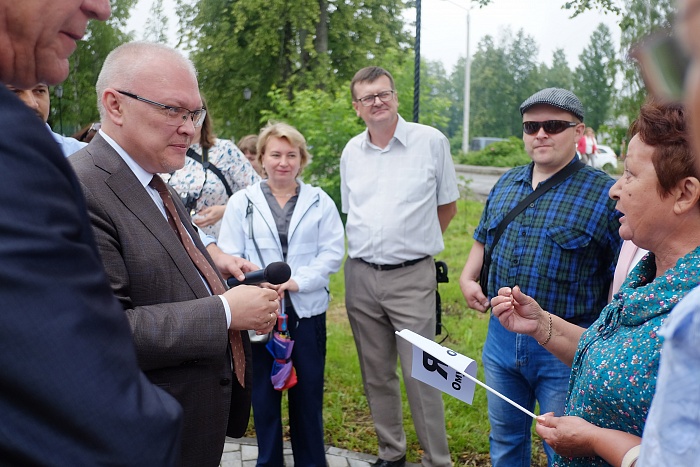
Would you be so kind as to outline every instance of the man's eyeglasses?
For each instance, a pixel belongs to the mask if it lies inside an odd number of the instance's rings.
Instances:
[[[192,111],[182,107],[171,106],[149,100],[135,94],[119,90],[116,91],[121,94],[139,101],[147,103],[161,108],[166,111],[166,123],[173,126],[182,126],[191,117],[195,128],[201,126],[204,121],[206,113],[206,109],[200,109]]]
[[[569,128],[577,126],[579,123],[560,120],[550,120],[542,122],[530,121],[523,122],[523,131],[525,134],[532,135],[538,133],[541,127],[548,134],[559,134]]]
[[[690,63],[690,59],[684,51],[675,36],[669,31],[664,31],[646,38],[631,50],[630,55],[639,62],[642,76],[647,87],[651,94],[660,99],[670,102],[678,102],[682,100],[686,76]]]
[[[383,91],[383,92],[358,98],[357,101],[361,103],[363,107],[368,107],[373,105],[376,99],[379,98],[381,102],[387,103],[392,99],[395,92],[394,90]]]

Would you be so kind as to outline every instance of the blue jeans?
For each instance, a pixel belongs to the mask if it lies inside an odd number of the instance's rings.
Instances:
[[[529,410],[534,411],[536,400],[540,404],[540,413],[554,412],[558,417],[563,414],[568,388],[570,368],[537,343],[535,339],[528,336],[511,332],[505,329],[492,314],[489,323],[488,334],[482,356],[487,385]],[[491,426],[490,439],[490,454],[493,467],[529,467],[531,463],[531,429],[533,421],[531,417],[491,393],[487,391],[488,413]],[[550,467],[554,451],[544,442],[544,444]]]

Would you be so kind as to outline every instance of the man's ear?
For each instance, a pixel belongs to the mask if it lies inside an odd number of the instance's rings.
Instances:
[[[359,109],[360,104],[356,101],[354,101],[353,100],[352,105],[356,113],[356,116],[359,117],[360,117],[360,107]]]
[[[104,89],[101,99],[102,106],[105,110],[106,117],[116,125],[121,126],[123,123],[123,105],[122,100],[118,95],[117,91],[111,88]]]

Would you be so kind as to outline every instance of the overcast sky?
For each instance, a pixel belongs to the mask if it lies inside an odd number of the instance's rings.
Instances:
[[[539,44],[538,61],[550,64],[553,51],[562,47],[572,70],[579,64],[578,56],[588,44],[591,34],[600,22],[605,23],[611,30],[616,50],[619,46],[619,36],[618,17],[590,11],[574,19],[569,19],[570,14],[561,8],[566,0],[493,0],[491,5],[485,8],[474,7],[470,14],[470,49],[472,56],[480,39],[488,34],[497,38],[509,26],[514,34],[521,28]],[[426,59],[442,61],[447,71],[451,72],[459,57],[466,56],[467,6],[470,0],[422,0],[421,56]],[[142,39],[144,26],[153,0],[139,0],[128,27],[135,31],[137,39]],[[164,0],[164,11],[173,13],[169,25],[171,34],[175,34],[174,0]],[[415,21],[415,10],[406,13],[407,20]]]

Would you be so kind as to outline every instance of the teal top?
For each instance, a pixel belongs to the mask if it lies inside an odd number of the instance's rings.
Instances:
[[[649,408],[655,391],[662,339],[658,332],[668,314],[681,299],[700,283],[700,246],[677,261],[675,266],[656,278],[655,256],[649,252],[630,273],[618,292],[603,310],[600,316],[582,335],[573,362],[565,414],[571,416],[578,416],[597,426],[627,432],[641,437]],[[601,457],[566,458],[556,455],[553,466],[610,466]]]

